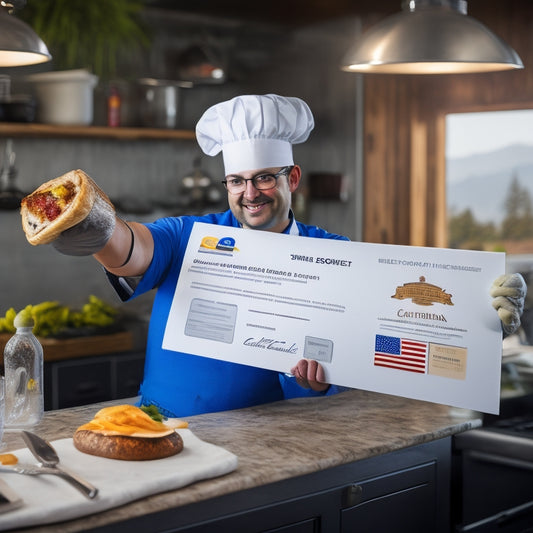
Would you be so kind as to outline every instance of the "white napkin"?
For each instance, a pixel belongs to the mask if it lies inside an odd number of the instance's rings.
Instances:
[[[11,473],[1,473],[2,478],[24,501],[24,506],[0,515],[0,530],[24,527],[57,522],[81,517],[112,508],[151,495],[183,487],[197,481],[227,474],[237,468],[238,457],[225,449],[201,440],[188,429],[178,429],[184,443],[184,450],[175,456],[151,461],[123,461],[97,457],[79,452],[74,446],[71,438],[54,441],[53,445],[60,458],[60,464],[82,476],[98,488],[99,492],[95,499],[90,500],[67,482],[56,475],[42,475],[34,476]],[[21,463],[37,463],[28,449],[13,451]]]

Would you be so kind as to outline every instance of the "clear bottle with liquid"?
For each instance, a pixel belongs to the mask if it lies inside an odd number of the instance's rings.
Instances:
[[[14,323],[17,332],[7,341],[4,350],[5,402],[5,428],[25,428],[34,426],[41,421],[44,411],[43,382],[43,348],[33,333],[34,321],[27,309],[17,313]]]

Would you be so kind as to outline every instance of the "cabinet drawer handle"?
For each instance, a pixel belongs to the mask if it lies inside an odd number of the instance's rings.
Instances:
[[[358,504],[362,501],[362,494],[363,490],[361,485],[353,484],[352,485],[345,487],[343,497],[343,508],[347,508],[352,507]]]

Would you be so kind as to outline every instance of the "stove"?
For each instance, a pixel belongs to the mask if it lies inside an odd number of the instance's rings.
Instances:
[[[529,415],[517,416],[506,419],[498,420],[490,425],[485,425],[485,430],[498,433],[510,435],[521,438],[533,439],[533,414]]]

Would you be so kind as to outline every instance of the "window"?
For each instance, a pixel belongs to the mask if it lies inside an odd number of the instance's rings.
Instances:
[[[446,167],[448,234],[448,247],[506,252],[507,272],[522,272],[533,293],[533,110],[515,110],[451,114],[446,116]],[[533,316],[528,335],[529,344],[533,344]],[[528,321],[527,301],[523,323]]]

